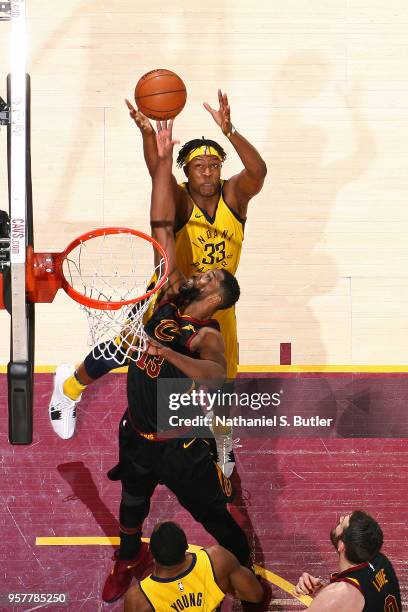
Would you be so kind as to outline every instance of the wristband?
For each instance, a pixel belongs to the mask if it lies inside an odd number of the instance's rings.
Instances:
[[[229,132],[226,135],[226,136],[228,139],[232,136],[231,135],[235,134],[237,130],[236,129],[233,124],[231,124],[231,128]]]

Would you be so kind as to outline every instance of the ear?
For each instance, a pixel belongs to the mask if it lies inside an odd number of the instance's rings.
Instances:
[[[213,307],[219,306],[218,305],[221,303],[222,299],[221,295],[219,294],[213,294],[207,297],[208,301]]]
[[[341,540],[339,540],[337,545],[337,549],[339,554],[341,553],[345,553],[345,546],[343,541]]]
[[[183,171],[186,177],[188,178],[188,164],[185,166],[183,166]]]

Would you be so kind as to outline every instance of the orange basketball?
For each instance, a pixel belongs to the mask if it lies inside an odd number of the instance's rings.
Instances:
[[[186,88],[184,83],[180,77],[172,71],[164,69],[155,69],[143,75],[138,82],[135,89],[135,101],[138,108],[143,114],[152,119],[163,120],[173,118],[179,114],[185,105],[187,97]]]

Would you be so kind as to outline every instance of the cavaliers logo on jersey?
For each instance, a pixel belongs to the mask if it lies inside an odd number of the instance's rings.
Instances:
[[[156,326],[154,333],[156,338],[159,340],[170,342],[174,339],[176,335],[180,335],[180,329],[175,320],[165,319]]]

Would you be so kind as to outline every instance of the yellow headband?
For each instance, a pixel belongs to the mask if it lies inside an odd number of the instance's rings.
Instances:
[[[183,163],[184,166],[188,164],[192,159],[198,156],[215,156],[222,161],[222,159],[218,151],[214,148],[210,146],[204,145],[191,151],[186,158]]]

